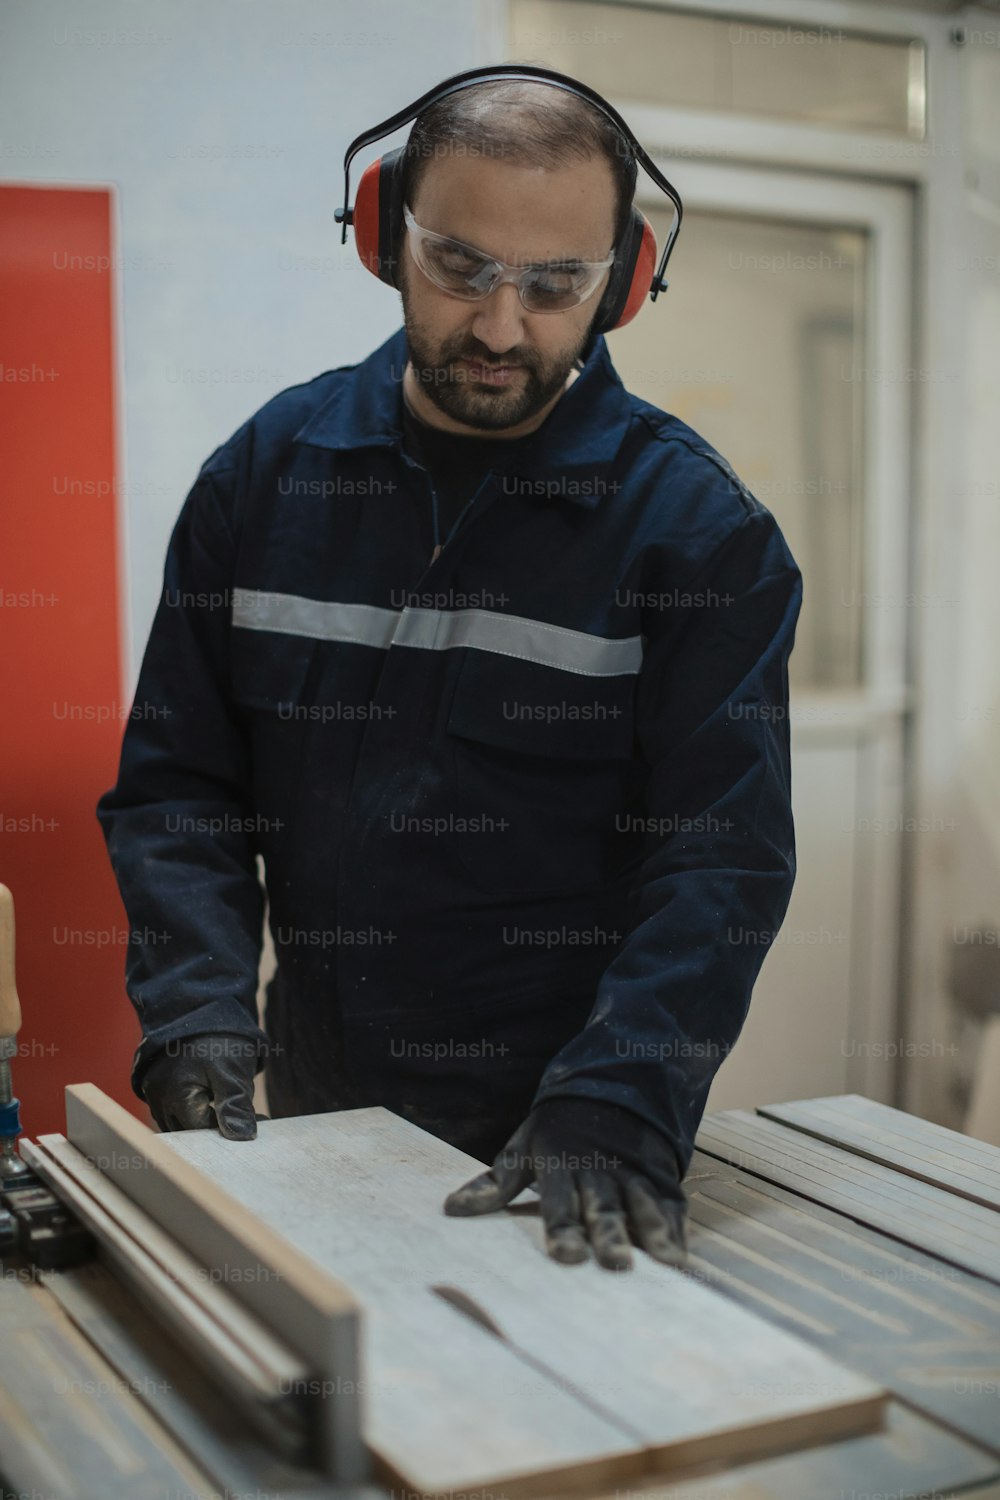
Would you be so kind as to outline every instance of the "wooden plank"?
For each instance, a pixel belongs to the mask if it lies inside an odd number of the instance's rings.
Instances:
[[[998,1478],[996,1460],[938,1425],[894,1402],[888,1405],[886,1431],[730,1469],[721,1474],[707,1473],[679,1483],[647,1482],[630,1500],[900,1500],[920,1496],[941,1500],[956,1488]],[[958,1500],[991,1500],[1000,1490],[963,1491]],[[587,1500],[625,1500],[622,1493],[607,1492]]]
[[[616,1276],[591,1263],[561,1267],[545,1255],[536,1196],[527,1194],[506,1213],[471,1219],[448,1219],[441,1209],[446,1193],[482,1168],[474,1159],[381,1108],[263,1122],[255,1143],[239,1151],[213,1131],[176,1132],[162,1138],[178,1155],[289,1234],[305,1252],[346,1280],[364,1303],[370,1335],[370,1441],[408,1482],[428,1492],[454,1488],[456,1466],[471,1485],[467,1445],[476,1441],[488,1403],[484,1391],[475,1394],[478,1424],[449,1419],[444,1407],[455,1398],[454,1332],[461,1326],[517,1356],[522,1374],[535,1370],[628,1436],[649,1470],[667,1470],[704,1461],[741,1458],[872,1429],[880,1423],[886,1396],[876,1383],[854,1374],[683,1275],[638,1252],[633,1272]],[[404,1329],[415,1355],[412,1383],[429,1382],[443,1402],[441,1442],[419,1468],[413,1460],[429,1402],[416,1407],[385,1379],[385,1364]],[[459,1289],[499,1331],[502,1343],[434,1294],[438,1285]],[[446,1340],[419,1339],[424,1325],[441,1330],[442,1305],[454,1320]]]
[[[858,1095],[841,1095],[758,1107],[756,1113],[878,1162],[990,1208],[1000,1211],[1000,1148]]]
[[[645,1455],[637,1433],[553,1380],[550,1370],[525,1364],[515,1351],[428,1290],[408,1289],[379,1297],[366,1304],[367,1437],[375,1459],[374,1476],[394,1492],[416,1490],[421,1497],[483,1491],[497,1500],[586,1484],[637,1480],[646,1472]]]
[[[696,1139],[697,1148],[818,1201],[905,1242],[994,1281],[1000,1281],[1000,1216],[979,1204],[941,1189],[752,1113],[736,1110],[705,1116]]]
[[[997,1392],[1000,1388],[1000,1287],[741,1169],[695,1151],[686,1180],[689,1199],[691,1268],[704,1282],[885,1385],[892,1393],[1000,1456]]]
[[[205,1267],[224,1275],[227,1288],[276,1335],[305,1358],[322,1387],[341,1381],[342,1399],[320,1403],[322,1453],[318,1456],[328,1476],[350,1483],[367,1478],[368,1460],[361,1434],[361,1373],[359,1367],[359,1309],[344,1284],[305,1256],[277,1230],[264,1225],[249,1209],[187,1163],[158,1136],[93,1085],[83,1084],[66,1088],[67,1134],[72,1144]],[[228,1143],[249,1150],[252,1142]]]

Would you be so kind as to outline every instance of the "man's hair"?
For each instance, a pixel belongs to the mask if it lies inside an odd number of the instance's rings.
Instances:
[[[612,121],[588,101],[561,88],[533,80],[503,80],[473,85],[455,92],[427,108],[414,123],[403,152],[403,200],[411,205],[422,177],[433,159],[453,155],[494,158],[518,165],[556,169],[571,160],[589,160],[603,154],[611,169],[615,183],[614,243],[617,247],[628,223],[637,177],[636,159],[630,145]]]

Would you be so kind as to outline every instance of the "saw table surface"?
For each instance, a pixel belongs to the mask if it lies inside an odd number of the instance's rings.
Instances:
[[[207,1130],[151,1137],[193,1169],[194,1191],[229,1193],[306,1257],[344,1282],[361,1306],[363,1432],[374,1462],[371,1485],[343,1486],[275,1459],[102,1263],[45,1275],[40,1285],[6,1275],[0,1291],[8,1334],[0,1348],[0,1470],[10,1486],[70,1500],[251,1494],[291,1497],[477,1494],[478,1500],[568,1494],[652,1500],[824,1500],[866,1494],[1000,1497],[1000,1215],[991,1202],[1000,1151],[885,1107],[850,1096],[706,1116],[686,1184],[690,1203],[689,1262],[684,1273],[657,1264],[638,1250],[630,1274],[548,1261],[533,1192],[497,1215],[451,1220],[440,1209],[444,1196],[481,1165],[382,1109],[263,1122],[256,1142],[234,1144]],[[72,1400],[51,1401],[58,1373]]]

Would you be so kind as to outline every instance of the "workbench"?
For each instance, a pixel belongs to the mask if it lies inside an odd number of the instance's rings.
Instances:
[[[227,1142],[210,1130],[156,1136],[86,1084],[67,1091],[68,1135],[23,1144],[22,1152],[53,1185],[90,1181],[89,1213],[109,1215],[100,1255],[75,1269],[40,1273],[8,1261],[0,1285],[0,1474],[12,1493],[65,1500],[184,1500],[225,1494],[247,1500],[398,1500],[434,1492],[486,1500],[565,1495],[626,1500],[850,1500],[926,1495],[1000,1500],[1000,1150],[854,1095],[706,1115],[688,1176],[690,1259],[682,1272],[637,1255],[632,1273],[547,1261],[535,1195],[530,1189],[504,1212],[474,1220],[446,1219],[439,1202],[482,1165],[382,1109],[261,1123],[256,1143]],[[219,1373],[231,1358],[217,1325],[200,1333],[207,1364],[161,1323],[170,1277],[152,1297],[119,1256],[130,1233],[182,1282],[185,1258],[198,1249],[206,1310],[215,1266],[233,1296],[234,1326],[262,1308],[271,1322],[261,1345],[287,1327],[295,1355],[274,1344],[271,1373],[300,1355],[323,1364],[329,1464],[292,1458],[244,1410]],[[392,1182],[397,1209],[379,1208],[379,1186]]]

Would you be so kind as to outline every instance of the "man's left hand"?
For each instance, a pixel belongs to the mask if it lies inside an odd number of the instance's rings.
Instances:
[[[503,1208],[533,1181],[537,1181],[549,1255],[565,1264],[588,1260],[591,1246],[600,1266],[624,1271],[632,1266],[631,1236],[654,1258],[672,1266],[682,1264],[686,1255],[685,1232],[686,1199],[681,1186],[676,1155],[668,1141],[636,1114],[619,1106],[579,1097],[549,1099],[536,1107],[495,1159],[492,1167],[449,1195],[443,1204],[446,1215],[474,1216]]]

